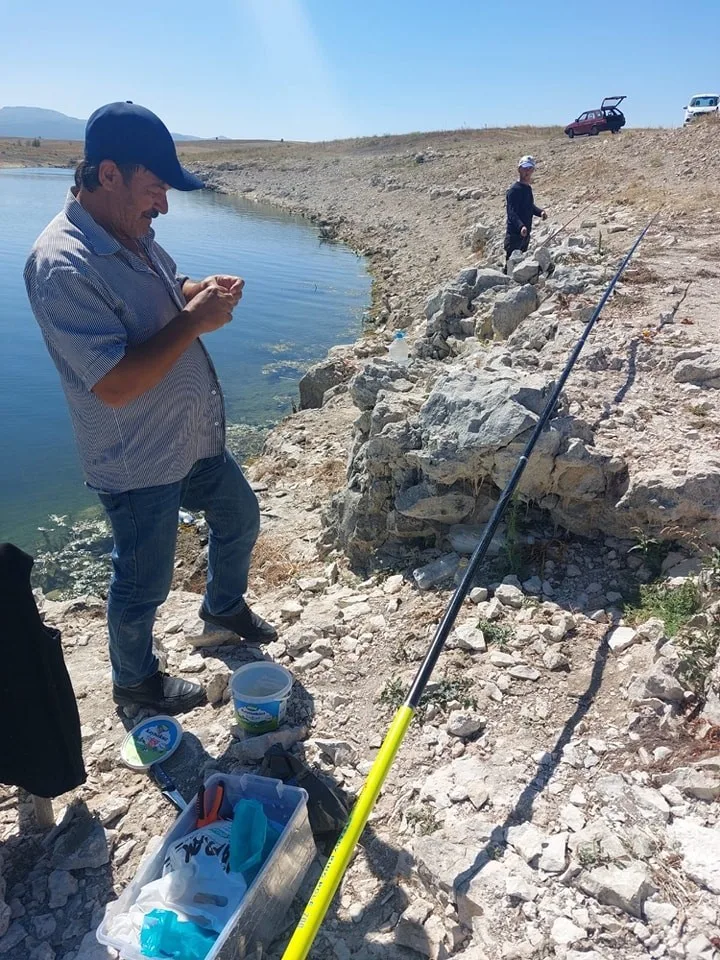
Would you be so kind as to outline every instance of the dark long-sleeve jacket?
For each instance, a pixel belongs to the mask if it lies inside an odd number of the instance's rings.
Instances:
[[[540,217],[543,211],[534,204],[533,192],[530,185],[517,181],[509,189],[506,194],[507,212],[507,223],[506,232],[508,236],[520,236],[522,226],[526,227],[529,235],[531,231],[533,216]]]

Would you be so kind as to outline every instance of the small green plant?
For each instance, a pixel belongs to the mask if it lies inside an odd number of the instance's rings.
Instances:
[[[576,852],[577,859],[583,867],[591,867],[601,865],[609,862],[609,858],[603,851],[600,840],[595,839],[579,845]]]
[[[720,549],[713,547],[709,555],[706,556],[703,560],[703,567],[707,572],[711,580],[716,583],[720,583]]]
[[[410,826],[414,828],[419,828],[419,833],[424,836],[431,834],[437,830],[441,825],[435,814],[431,809],[423,807],[415,807],[408,809],[405,815],[407,821]]]
[[[626,611],[631,622],[640,623],[652,617],[657,617],[663,620],[668,637],[674,637],[682,626],[700,609],[700,596],[697,584],[689,578],[676,588],[663,583],[641,585],[639,591],[639,603],[629,606]]]
[[[507,565],[511,573],[518,575],[522,573],[525,563],[524,549],[520,537],[521,515],[522,502],[515,496],[511,501],[506,514],[506,540],[504,548],[504,553]]]
[[[424,695],[421,701],[421,708],[426,709],[430,704],[434,704],[444,709],[452,702],[459,702],[464,709],[477,709],[477,700],[471,693],[473,686],[473,681],[463,677],[456,678],[443,678]]]
[[[637,538],[638,542],[630,549],[629,553],[636,552],[640,553],[643,558],[645,564],[656,578],[661,572],[663,562],[670,551],[672,546],[670,542],[653,537],[638,529],[634,529],[633,532]]]
[[[680,636],[677,641],[677,647],[680,654],[680,661],[679,676],[684,686],[692,691],[700,700],[704,700],[706,695],[708,682],[720,644],[720,630],[714,626],[707,631],[699,630],[691,630]]]
[[[387,681],[379,697],[379,702],[395,710],[404,702],[405,696],[405,689],[403,684],[397,677]]]
[[[515,635],[514,629],[508,624],[494,622],[481,618],[478,623],[478,627],[483,633],[486,643],[494,645],[498,647],[502,650],[507,648],[510,642],[514,639]]]
[[[444,678],[430,686],[429,690],[423,696],[417,712],[418,718],[422,721],[429,706],[433,704],[446,711],[450,703],[456,702],[466,709],[477,709],[477,699],[472,695],[473,681],[463,677]],[[403,703],[407,692],[405,684],[397,677],[387,681],[378,698],[378,702],[396,711]]]

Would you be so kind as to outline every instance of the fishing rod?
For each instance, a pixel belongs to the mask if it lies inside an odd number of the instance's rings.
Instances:
[[[566,223],[557,230],[547,239],[542,243],[538,249],[542,249],[543,247],[548,246],[557,235],[562,232],[582,214],[590,208],[586,207],[580,211],[576,212]]]
[[[455,591],[438,626],[425,658],[419,668],[404,702],[397,710],[344,829],[329,858],[281,960],[305,960],[353,855],[354,851],[410,724],[418,708],[424,691],[463,603],[472,585],[477,568],[484,557],[539,438],[553,414],[561,392],[589,336],[614,288],[641,242],[657,217],[657,212],[639,235],[610,282],[574,348],[496,505],[462,579]]]

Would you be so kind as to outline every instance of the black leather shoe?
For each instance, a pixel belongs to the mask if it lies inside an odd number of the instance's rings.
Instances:
[[[200,618],[206,622],[233,632],[250,643],[269,643],[275,641],[278,636],[277,630],[246,605],[241,611],[235,614],[220,616],[211,615],[203,606],[199,613]]]
[[[206,701],[205,690],[198,684],[170,676],[159,671],[140,684],[130,687],[113,686],[113,701],[120,706],[128,706],[132,705],[151,708],[161,713],[172,715],[190,710]]]

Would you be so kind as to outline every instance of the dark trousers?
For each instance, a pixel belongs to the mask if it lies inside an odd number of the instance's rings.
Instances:
[[[528,248],[530,240],[530,233],[529,230],[527,234],[524,238],[518,234],[506,234],[504,244],[504,248],[506,256],[505,261],[505,273],[507,269],[507,263],[510,256],[515,250],[519,250],[524,253]]]

